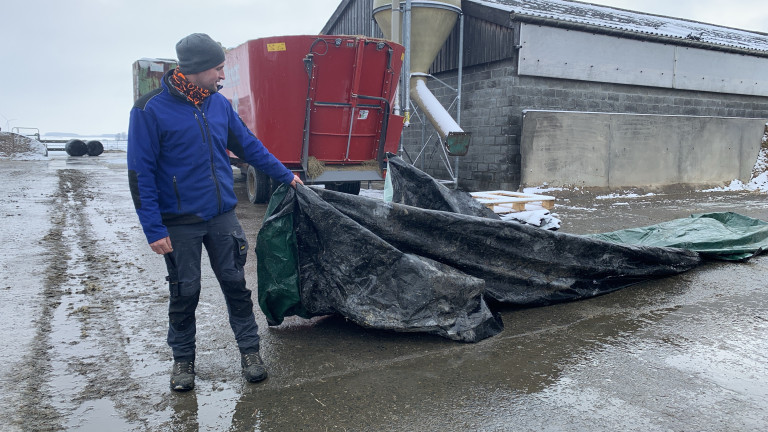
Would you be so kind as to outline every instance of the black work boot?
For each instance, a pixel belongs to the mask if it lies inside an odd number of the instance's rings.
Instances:
[[[170,386],[171,390],[183,392],[184,391],[188,391],[194,389],[195,374],[194,367],[194,361],[174,361],[173,368],[170,380]]]
[[[241,354],[241,364],[244,376],[247,381],[253,383],[261,381],[267,378],[268,374],[265,366],[258,352],[255,352],[247,354]]]

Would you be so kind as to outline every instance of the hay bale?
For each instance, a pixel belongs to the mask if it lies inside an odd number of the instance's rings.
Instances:
[[[306,173],[309,178],[316,178],[322,174],[325,170],[325,164],[321,161],[319,161],[315,156],[311,156],[308,158],[307,169],[307,173]]]

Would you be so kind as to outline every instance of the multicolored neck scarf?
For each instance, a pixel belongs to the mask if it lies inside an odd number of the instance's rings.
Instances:
[[[189,101],[196,105],[202,104],[205,98],[211,95],[211,91],[202,88],[190,82],[184,74],[177,68],[171,76],[170,81],[173,86],[183,94],[184,94]]]

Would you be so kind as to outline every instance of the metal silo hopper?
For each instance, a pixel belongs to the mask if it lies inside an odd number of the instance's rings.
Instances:
[[[410,97],[425,114],[440,136],[449,154],[460,156],[466,154],[470,141],[470,134],[462,129],[427,87],[426,79],[430,67],[452,30],[461,11],[461,0],[441,0],[439,1],[413,1],[411,11],[410,66]],[[373,7],[375,20],[387,39],[393,39],[392,30],[392,0],[374,0]]]

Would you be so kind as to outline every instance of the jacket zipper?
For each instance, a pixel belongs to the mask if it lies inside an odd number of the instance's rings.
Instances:
[[[174,191],[176,196],[177,202],[178,211],[181,212],[182,209],[181,204],[181,200],[178,188],[176,176],[173,176],[173,183]]]
[[[215,184],[217,196],[218,212],[221,213],[222,209],[222,201],[219,181],[215,171],[214,152],[209,126],[204,111],[200,108],[195,107],[199,110],[202,117],[202,123],[196,112],[195,116],[200,126],[204,142],[208,144],[210,155],[210,165],[213,179]]]

